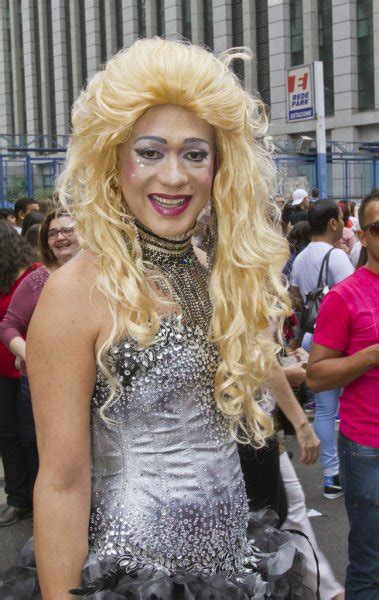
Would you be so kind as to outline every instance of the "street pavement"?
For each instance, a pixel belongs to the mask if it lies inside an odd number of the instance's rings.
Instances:
[[[343,583],[347,560],[347,543],[348,527],[343,497],[333,500],[327,500],[322,497],[323,485],[323,478],[319,463],[312,466],[303,466],[299,461],[299,451],[295,437],[285,437],[286,449],[294,452],[293,463],[305,492],[308,509],[315,509],[323,515],[311,518],[311,522],[315,532],[320,547],[329,561],[338,580]],[[32,535],[32,521],[30,518],[21,521],[14,525],[0,529],[0,573],[10,566],[16,557],[18,551],[26,540]],[[1,460],[0,463],[0,504],[4,504],[5,498],[3,490],[4,485]]]

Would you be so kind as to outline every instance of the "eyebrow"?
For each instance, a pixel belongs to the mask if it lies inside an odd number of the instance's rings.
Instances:
[[[147,140],[145,139],[156,141],[163,144],[167,144],[168,143],[166,139],[156,136],[152,136],[148,135],[150,136],[142,136],[136,139],[135,142],[137,142],[141,140]],[[201,142],[206,143],[210,147],[210,143],[206,140],[201,138],[197,138],[195,137],[193,138],[187,138],[184,140],[184,144],[198,143]]]

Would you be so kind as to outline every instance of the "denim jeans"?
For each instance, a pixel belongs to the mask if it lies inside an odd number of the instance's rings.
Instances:
[[[338,410],[339,398],[341,392],[340,388],[321,392],[315,394],[316,410],[314,422],[314,429],[316,434],[320,440],[320,460],[323,470],[325,476],[332,476],[339,473],[339,464],[335,431],[335,421]],[[309,352],[312,344],[313,335],[306,332],[302,343],[302,347]]]
[[[379,448],[364,446],[351,441],[340,433],[339,438],[340,469],[342,484],[345,495],[345,504],[350,525],[349,542],[349,562],[346,578],[346,600],[378,600],[379,596]]]

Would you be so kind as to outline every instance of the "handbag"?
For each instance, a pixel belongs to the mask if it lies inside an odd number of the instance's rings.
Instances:
[[[326,254],[323,259],[320,270],[316,288],[307,293],[305,301],[302,310],[302,328],[304,332],[314,333],[316,321],[321,303],[324,297],[329,291],[328,283],[329,265],[330,254],[334,248],[331,248]],[[323,275],[325,270],[325,276]]]

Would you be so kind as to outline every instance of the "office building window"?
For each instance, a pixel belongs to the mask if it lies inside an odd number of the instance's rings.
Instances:
[[[290,0],[290,37],[291,59],[291,65],[294,66],[303,64],[304,60],[303,33],[303,21],[302,0]]]
[[[160,36],[164,36],[165,34],[165,17],[164,0],[156,0],[156,13],[157,31],[157,35]]]
[[[71,41],[71,27],[70,6],[67,1],[64,6],[65,6],[65,21],[66,43],[67,71],[68,100],[69,109],[70,111],[74,101],[73,90],[73,81],[72,64]]]
[[[233,47],[238,47],[243,46],[243,15],[242,0],[232,0],[232,39]],[[244,82],[244,62],[240,59],[236,59],[238,60],[233,61],[233,69],[236,75],[237,75],[241,82]]]
[[[270,92],[270,68],[269,45],[268,11],[268,4],[267,0],[255,0],[256,20],[256,42],[257,64],[257,84],[258,92],[265,105],[269,108],[271,103]]]
[[[357,9],[357,37],[358,71],[358,106],[360,111],[375,109],[374,77],[374,63],[373,40],[373,0],[359,0],[356,5]]]
[[[22,101],[23,123],[23,131],[22,133],[26,134],[27,130],[26,100],[25,85],[25,79],[24,56],[23,31],[22,22],[22,11],[21,0],[18,0],[18,10],[19,16],[18,20],[19,26],[20,53],[21,80],[22,96]]]
[[[138,34],[139,38],[145,38],[146,36],[146,4],[145,0],[138,0],[138,5],[137,3],[138,11]]]
[[[107,59],[106,36],[106,23],[105,8],[105,4],[104,0],[99,0],[99,13],[100,35],[100,45],[101,59],[101,63],[105,63]]]
[[[54,65],[53,45],[52,34],[52,19],[51,0],[47,0],[46,7],[46,13],[48,26],[47,27],[47,36],[48,58],[48,65],[50,93],[51,124],[51,131],[53,136],[57,135],[56,134],[56,116],[55,93]]]
[[[191,0],[182,0],[181,4],[182,8],[182,29],[183,37],[188,40],[192,39],[191,13]]]
[[[83,84],[86,82],[88,73],[87,68],[87,58],[86,35],[86,30],[85,7],[85,0],[79,0],[79,11],[80,27],[81,49],[81,58],[82,76]]]
[[[7,51],[6,59],[4,62],[4,69],[6,72],[6,90],[7,97],[6,101],[8,105],[9,115],[10,113],[11,129],[11,133],[14,134],[15,132],[14,100],[13,87],[13,76],[11,60],[12,49],[11,48],[10,16],[9,5],[9,0],[6,2],[5,13],[5,17],[4,32],[5,40]]]
[[[38,129],[39,134],[43,134],[42,106],[41,73],[41,66],[40,43],[39,21],[38,18],[38,4],[36,1],[33,5],[34,36],[35,57],[36,61],[36,77],[37,99],[37,107]]]
[[[334,81],[333,58],[333,31],[332,8],[332,0],[318,0],[318,31],[319,60],[323,61],[324,71],[325,108],[325,114],[330,115],[334,114]]]
[[[213,50],[214,46],[213,23],[213,11],[212,0],[203,0],[203,13],[204,35],[204,42],[207,47]]]
[[[123,17],[122,4],[122,0],[116,0],[115,9],[116,7],[116,38],[117,50],[119,50],[123,48]]]

